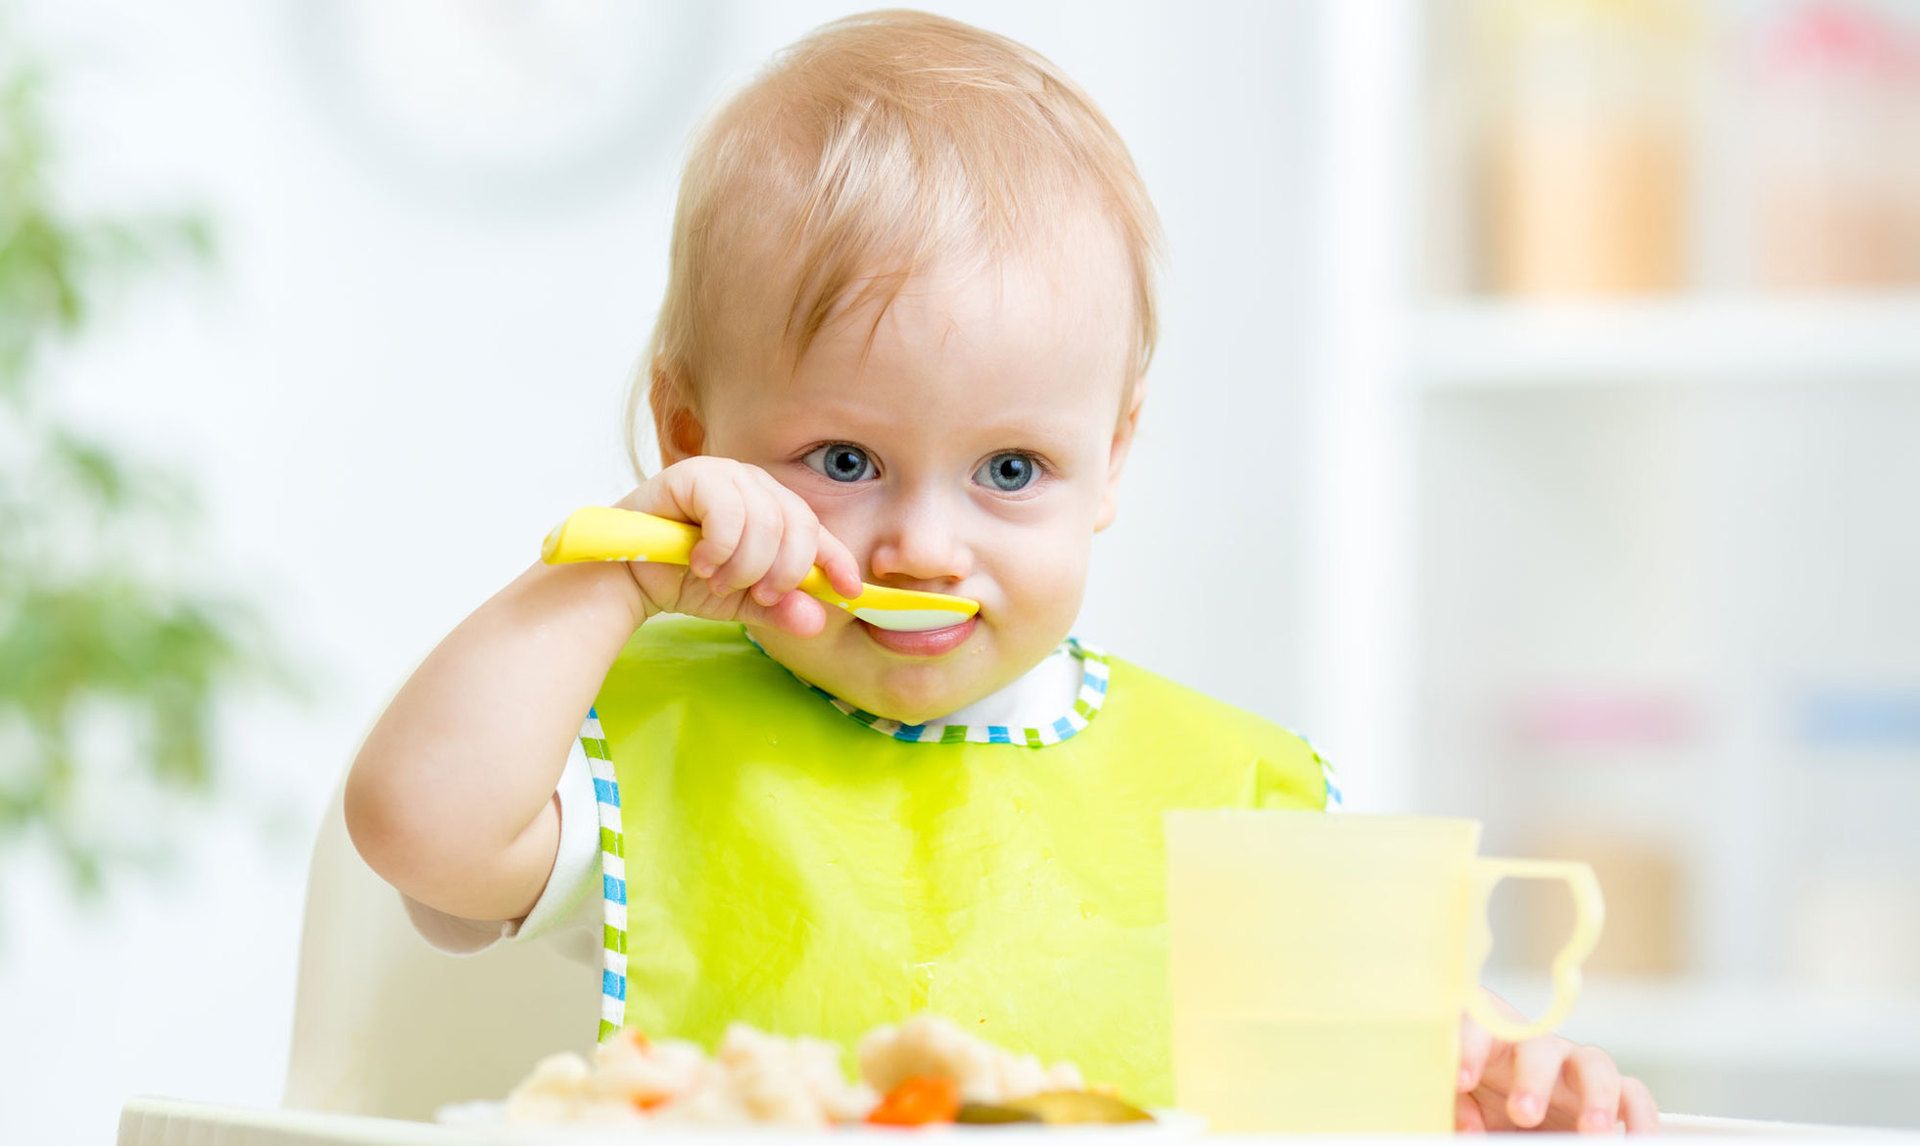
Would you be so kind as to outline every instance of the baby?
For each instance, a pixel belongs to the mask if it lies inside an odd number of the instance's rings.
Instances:
[[[426,658],[370,733],[346,785],[347,824],[364,859],[403,894],[419,929],[444,950],[475,950],[505,936],[586,934],[604,977],[602,1037],[625,1026],[712,1045],[731,1021],[851,1043],[861,1031],[929,1009],[1021,1053],[1072,1062],[1141,1103],[1170,1103],[1160,816],[1167,808],[1326,806],[1330,789],[1319,758],[1293,734],[1070,639],[1095,534],[1112,522],[1154,343],[1155,214],[1122,141],[1082,91],[1044,59],[1016,43],[943,18],[891,11],[837,21],[796,44],[717,114],[692,147],[674,224],[670,280],[628,428],[645,394],[665,467],[617,504],[700,526],[690,564],[535,565],[472,614]],[[1462,1125],[1646,1128],[1654,1115],[1644,1090],[1598,1052],[1549,1038],[1513,1047],[1466,1031]],[[935,632],[891,633],[827,608],[795,587],[816,563],[846,597],[864,580],[977,600],[978,616]]]

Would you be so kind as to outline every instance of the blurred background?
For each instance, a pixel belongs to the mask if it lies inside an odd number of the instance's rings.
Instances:
[[[1164,338],[1119,523],[1102,538],[1080,633],[1151,667],[1304,731],[1336,764],[1351,807],[1479,817],[1490,853],[1586,857],[1607,889],[1609,927],[1568,1034],[1606,1046],[1673,1111],[1920,1127],[1920,355],[1920,0],[1350,0],[1289,4],[935,3],[934,8],[1033,45],[1085,85],[1128,141],[1167,225]],[[133,1093],[271,1106],[285,1071],[307,857],[324,807],[383,702],[444,633],[530,561],[545,530],[572,508],[624,493],[620,402],[660,298],[677,169],[696,119],[775,50],[857,4],[739,0],[675,4],[590,0],[0,1],[0,988],[0,1138],[102,1142]],[[1544,997],[1537,971],[1567,928],[1563,904],[1505,892],[1493,984],[1524,1004]]]

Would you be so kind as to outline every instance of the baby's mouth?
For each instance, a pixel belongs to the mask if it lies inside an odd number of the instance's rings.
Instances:
[[[881,629],[863,620],[854,621],[868,637],[883,648],[901,655],[931,657],[940,656],[960,646],[971,636],[978,622],[978,616],[973,616],[957,624],[938,629],[912,632],[892,631]]]

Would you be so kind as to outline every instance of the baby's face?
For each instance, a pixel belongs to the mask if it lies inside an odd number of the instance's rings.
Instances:
[[[1132,351],[1131,277],[1118,243],[1103,226],[1087,225],[1057,235],[1056,250],[975,270],[937,269],[907,287],[884,314],[868,347],[871,313],[856,313],[824,327],[794,373],[772,352],[709,380],[702,404],[703,452],[755,463],[805,499],[825,527],[852,549],[869,583],[961,595],[981,602],[978,617],[950,629],[917,634],[886,633],[830,608],[825,631],[808,639],[761,627],[753,634],[767,651],[803,679],[871,712],[912,723],[947,714],[1006,685],[1043,659],[1068,632],[1081,606],[1093,534],[1112,518],[1115,488],[1138,411],[1139,387],[1121,410]]]

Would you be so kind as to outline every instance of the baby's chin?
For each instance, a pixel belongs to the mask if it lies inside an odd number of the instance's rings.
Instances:
[[[859,647],[866,638],[849,630],[838,640],[808,640],[777,633],[756,634],[767,653],[805,681],[869,713],[906,724],[917,724],[948,715],[989,695],[1025,671],[1015,666],[985,663],[992,659],[985,647],[962,647],[945,657],[930,658],[923,663],[904,662],[873,649]]]
[[[832,683],[816,682],[825,690],[871,714],[912,725],[946,716],[991,694],[999,685],[992,681],[976,679],[979,666],[971,664],[931,664],[891,667],[874,677],[845,679]]]

